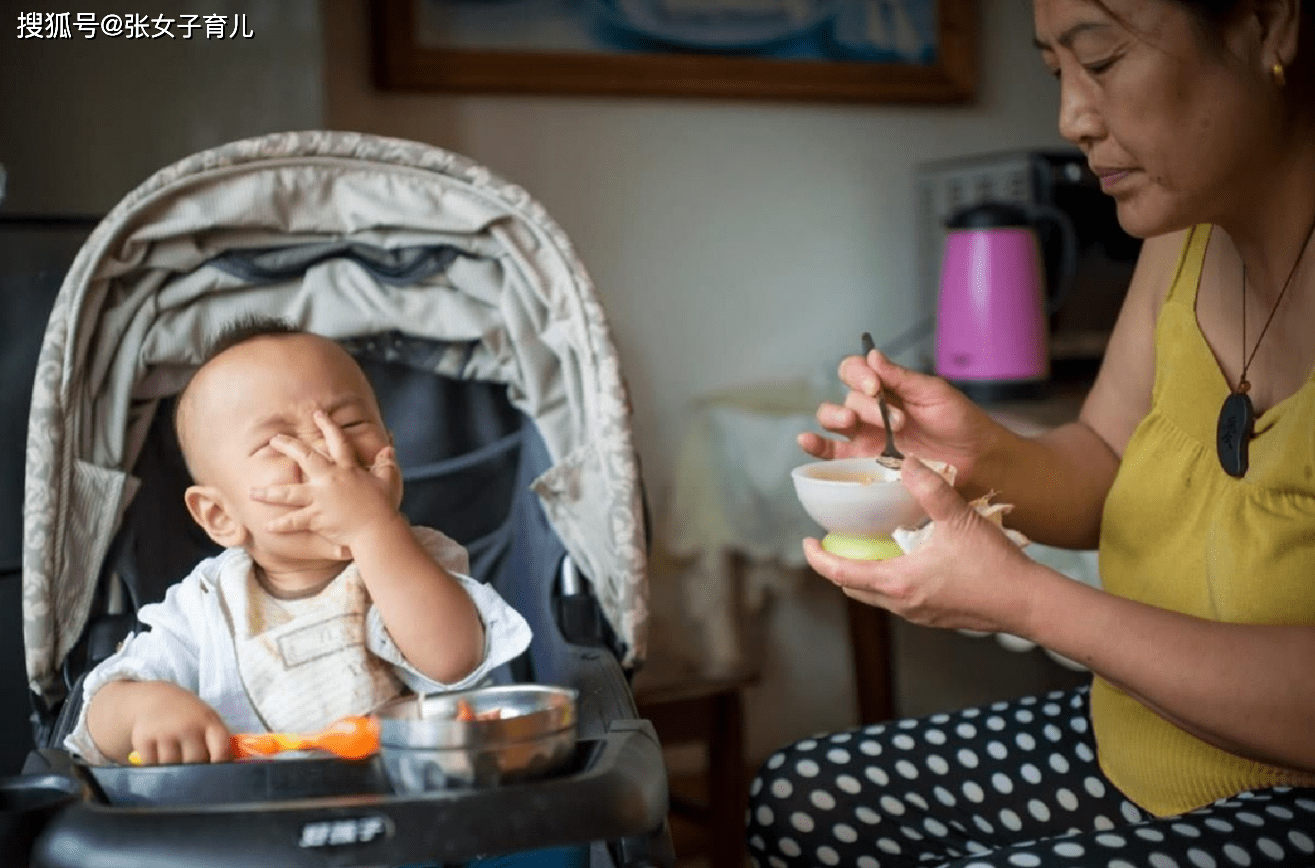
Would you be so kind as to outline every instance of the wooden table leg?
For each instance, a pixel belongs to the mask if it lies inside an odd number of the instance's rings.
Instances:
[[[850,636],[852,648],[860,723],[865,725],[889,720],[894,717],[893,658],[889,613],[884,609],[859,602],[847,596],[846,600]]]

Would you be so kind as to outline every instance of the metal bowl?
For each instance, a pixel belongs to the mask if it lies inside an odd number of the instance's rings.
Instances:
[[[380,725],[380,752],[391,783],[399,792],[423,792],[456,787],[487,787],[544,776],[560,769],[571,758],[576,742],[576,690],[538,685],[509,685],[394,699],[375,711]],[[478,717],[474,720],[458,719],[463,703]],[[502,713],[497,719],[477,719],[496,710]]]

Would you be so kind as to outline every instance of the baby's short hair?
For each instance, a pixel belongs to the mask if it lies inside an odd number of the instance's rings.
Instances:
[[[177,394],[173,409],[173,422],[175,435],[191,472],[184,442],[181,416],[186,394],[200,370],[217,357],[229,350],[258,338],[274,336],[296,336],[310,333],[281,318],[258,315],[251,315],[232,322],[224,327],[204,346],[197,366]]]

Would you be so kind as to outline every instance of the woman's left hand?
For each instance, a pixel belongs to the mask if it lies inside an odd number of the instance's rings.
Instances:
[[[912,622],[926,626],[1022,634],[1028,621],[1030,586],[1027,577],[1031,569],[1042,568],[1025,555],[998,527],[978,514],[948,482],[911,455],[904,462],[900,480],[936,523],[928,540],[911,553],[880,561],[851,560],[826,552],[815,538],[804,540],[804,553],[811,567],[857,601],[887,609]]]

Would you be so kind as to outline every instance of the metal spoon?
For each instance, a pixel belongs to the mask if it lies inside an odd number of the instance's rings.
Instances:
[[[876,458],[877,462],[889,468],[899,470],[905,456],[896,448],[887,403],[884,397],[884,387],[879,389],[877,396],[878,405],[882,418],[885,432],[886,444],[881,454]],[[865,332],[861,335],[865,360],[876,347],[870,333]]]

